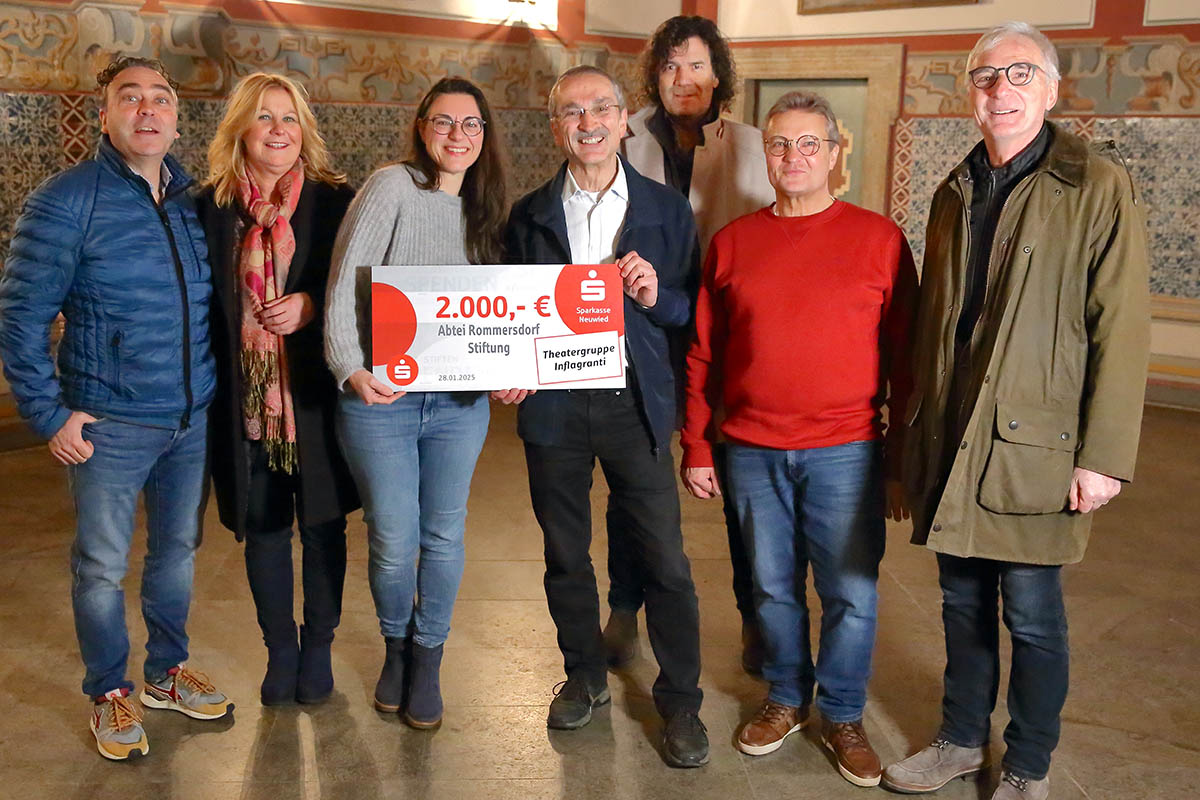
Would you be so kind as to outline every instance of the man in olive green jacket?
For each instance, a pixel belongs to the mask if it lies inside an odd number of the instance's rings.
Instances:
[[[993,800],[1041,800],[1048,796],[1050,756],[1059,739],[1059,719],[1068,685],[1067,627],[1061,587],[1061,566],[1082,559],[1094,510],[1112,498],[1133,475],[1144,394],[1149,341],[1147,254],[1143,209],[1114,144],[1094,147],[1043,119],[1058,98],[1058,62],[1052,43],[1025,23],[1006,23],[983,35],[968,59],[971,107],[984,139],[937,189],[930,212],[915,344],[914,391],[906,415],[904,481],[914,520],[914,542],[937,551],[947,649],[942,727],[932,745],[885,770],[883,784],[903,792],[927,792],[986,766],[988,736],[999,683],[998,599],[1002,596],[1013,652],[1002,777]]]

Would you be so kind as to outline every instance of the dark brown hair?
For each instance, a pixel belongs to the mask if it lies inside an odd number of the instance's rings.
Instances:
[[[659,73],[673,51],[695,36],[700,38],[709,50],[712,68],[718,82],[713,94],[713,106],[726,111],[735,96],[737,76],[733,58],[729,44],[717,27],[715,23],[705,17],[680,15],[670,18],[660,25],[647,44],[641,55],[639,65],[642,76],[643,91],[651,103],[661,105],[658,84]]]
[[[118,56],[96,75],[97,89],[101,104],[106,101],[106,92],[107,88],[119,73],[129,68],[142,67],[149,69],[161,75],[173,92],[178,95],[179,84],[169,74],[165,65],[158,59],[135,56]]]
[[[507,212],[507,194],[501,131],[482,91],[468,80],[454,77],[440,79],[425,95],[417,108],[413,124],[410,156],[403,162],[417,175],[416,185],[423,190],[437,190],[439,183],[439,169],[426,148],[419,129],[436,97],[447,94],[467,94],[475,99],[485,125],[480,156],[465,174],[460,194],[463,199],[465,223],[465,248],[470,262],[478,264],[496,264],[502,261],[502,234]]]

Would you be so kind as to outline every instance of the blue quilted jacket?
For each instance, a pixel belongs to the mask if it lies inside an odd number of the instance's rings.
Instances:
[[[215,369],[210,347],[208,315],[211,287],[205,235],[187,189],[192,179],[170,155],[164,161],[171,176],[162,205],[155,205],[148,184],[130,169],[104,135],[97,156],[47,180],[29,196],[16,226],[0,284],[0,358],[22,415],[43,438],[52,438],[73,411],[156,427],[187,427],[191,416],[211,403],[215,385]],[[67,321],[56,368],[50,354],[50,325],[61,310]]]

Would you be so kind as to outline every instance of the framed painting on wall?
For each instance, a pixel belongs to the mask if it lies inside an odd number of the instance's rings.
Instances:
[[[858,11],[907,9],[936,6],[977,4],[983,0],[799,0],[799,14],[836,13]]]

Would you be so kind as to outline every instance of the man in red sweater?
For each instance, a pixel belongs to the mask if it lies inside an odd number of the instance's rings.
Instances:
[[[878,785],[882,769],[861,725],[875,635],[878,566],[885,548],[884,516],[907,517],[898,483],[899,427],[885,429],[880,412],[885,399],[892,417],[902,413],[911,386],[909,332],[915,309],[917,281],[911,253],[900,228],[882,216],[835,199],[827,186],[839,152],[837,121],[826,100],[808,92],[792,92],[781,98],[769,112],[764,142],[769,178],[777,193],[774,205],[737,219],[715,235],[708,251],[696,311],[696,335],[687,357],[687,393],[682,474],[687,489],[699,499],[720,495],[711,452],[719,432],[728,442],[728,481],[753,568],[756,609],[767,645],[763,673],[771,686],[764,704],[738,734],[738,749],[755,756],[771,752],[808,721],[814,693],[823,718],[822,740],[835,755],[842,776],[858,786]],[[814,669],[803,585],[810,562],[823,611],[818,655]]]

